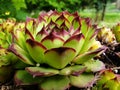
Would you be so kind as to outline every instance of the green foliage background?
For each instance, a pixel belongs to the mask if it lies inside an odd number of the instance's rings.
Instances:
[[[25,20],[27,16],[28,18],[29,16],[36,17],[39,15],[40,11],[45,11],[54,10],[61,11],[66,10],[70,12],[74,12],[76,11],[81,12],[83,10],[87,8],[92,8],[96,10],[97,11],[99,11],[103,9],[104,3],[105,0],[5,0],[0,0],[0,18],[8,18],[13,17],[17,19],[18,20]],[[116,1],[114,0],[106,0],[107,1]]]

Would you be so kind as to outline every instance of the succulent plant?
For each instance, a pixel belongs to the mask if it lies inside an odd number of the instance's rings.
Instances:
[[[104,26],[104,28],[103,26],[97,36],[97,38],[101,43],[102,44],[108,47],[108,48],[102,55],[101,53],[101,57],[98,59],[100,59],[105,63],[107,67],[111,68],[117,66],[117,67],[120,66],[120,48],[119,37],[120,33],[119,35],[120,25],[120,23],[118,23],[118,24],[113,26],[112,28],[108,28]]]
[[[113,27],[112,30],[115,35],[117,42],[120,42],[120,36],[119,38],[120,32],[120,23],[119,23]]]
[[[99,28],[101,29],[97,36],[98,40],[103,44],[108,46],[109,45],[113,45],[117,43],[116,38],[113,32],[112,32],[111,28],[108,28],[104,26],[105,27]]]
[[[19,59],[30,66],[25,68],[24,70],[18,70],[15,75],[15,81],[17,85],[35,84],[35,83],[39,84],[40,89],[45,90],[59,90],[64,90],[72,86],[83,88],[91,87],[95,81],[97,79],[96,78],[93,73],[101,70],[105,68],[104,64],[101,61],[97,60],[93,60],[94,57],[100,54],[106,50],[106,47],[102,46],[99,41],[96,40],[96,37],[99,30],[98,30],[96,26],[92,24],[91,20],[88,18],[82,18],[76,13],[70,14],[70,13],[66,11],[60,12],[54,11],[50,11],[45,13],[41,13],[39,17],[35,19],[36,18],[27,18],[25,26],[25,30],[20,30],[18,29],[14,30],[13,35],[14,40],[12,44],[9,48],[9,52],[10,51],[16,55]],[[91,62],[90,65],[87,62]],[[31,78],[27,79],[27,76]],[[39,78],[41,80],[39,80],[35,78]],[[93,65],[96,67],[89,66]],[[92,69],[95,68],[97,69]]]
[[[107,70],[104,70],[100,72],[100,78],[97,83],[96,85],[97,86],[92,89],[94,90],[119,90],[120,86],[120,76],[119,75],[114,73],[111,69]]]
[[[13,70],[13,65],[17,62],[18,58],[12,53],[8,51],[8,47],[11,45],[12,41],[12,32],[14,28],[16,23],[15,19],[6,19],[8,20],[1,19],[0,26],[0,82],[4,83],[5,82],[9,81],[9,80],[12,76],[14,71]],[[17,28],[17,25],[16,26]]]

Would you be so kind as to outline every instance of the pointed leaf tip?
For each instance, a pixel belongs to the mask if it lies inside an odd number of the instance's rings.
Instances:
[[[46,37],[42,39],[41,43],[48,49],[60,47],[63,45],[64,41],[64,39],[63,39],[59,36],[57,35],[53,32],[47,36]]]
[[[39,46],[42,48],[46,50],[46,47],[44,46],[40,43],[31,39],[27,39],[26,42],[30,45],[32,46],[30,47]]]
[[[76,52],[74,49],[66,47],[61,47],[59,48],[54,48],[46,51],[45,54],[50,51],[54,51],[58,53],[59,55],[63,54],[66,50],[71,50],[75,52]]]
[[[34,65],[34,63],[33,59],[29,56],[28,52],[24,50],[19,46],[17,44],[13,44],[7,49],[14,54],[24,62],[27,64]]]
[[[63,47],[59,47],[61,48],[55,48],[48,50],[45,52],[45,58],[46,56],[45,60],[46,58],[46,63],[51,66],[55,68],[59,69],[63,68],[72,61],[75,56],[76,52],[73,48]]]
[[[44,61],[44,52],[47,50],[45,46],[44,46],[40,43],[31,39],[29,39],[25,42],[28,42],[26,43],[27,49],[31,57],[38,63],[43,63]]]
[[[84,42],[84,38],[83,34],[79,34],[75,35],[71,37],[67,40],[66,41],[63,46],[72,48],[76,50],[76,54],[78,54],[81,49]]]
[[[82,64],[87,61],[90,60],[96,56],[99,55],[104,52],[104,51],[108,48],[104,46],[97,49],[97,50],[86,52],[77,56],[73,61],[74,62],[78,64]]]
[[[39,83],[45,78],[37,77],[32,78],[34,77],[27,72],[28,71],[23,70],[20,70],[16,71],[14,78],[15,83],[17,86],[21,85],[19,86],[24,85],[34,85]]]
[[[28,72],[34,77],[47,76],[53,76],[59,73],[59,71],[55,69],[51,68],[39,67],[27,67],[24,69]]]
[[[71,74],[70,79],[70,81],[72,85],[79,88],[83,88],[92,87],[96,80],[94,76],[94,74],[90,73],[83,73],[78,76],[72,76]]]

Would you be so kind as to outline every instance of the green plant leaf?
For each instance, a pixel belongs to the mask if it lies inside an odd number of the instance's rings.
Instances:
[[[73,85],[73,86],[81,88],[92,87],[92,86],[95,82],[95,78],[93,74],[91,73],[83,73],[78,76],[72,76],[71,74],[70,79],[71,85]]]
[[[102,87],[102,85],[103,85],[108,81],[115,78],[115,74],[110,70],[103,70],[102,72],[101,70],[100,80],[98,80],[97,85],[98,87]]]
[[[34,77],[47,76],[52,76],[60,73],[59,72],[59,71],[55,69],[51,68],[37,67],[27,67],[25,68],[27,72],[28,72]]]
[[[47,49],[55,48],[60,47],[63,45],[64,41],[61,37],[58,36],[53,33],[50,34],[44,38],[41,42]]]
[[[13,4],[17,10],[20,10],[22,8],[26,8],[25,0],[19,0],[15,1],[17,0],[12,0]]]
[[[44,52],[46,51],[46,47],[45,47],[40,43],[31,39],[28,39],[26,42],[27,49],[29,53],[34,60],[35,61],[38,63],[43,63],[44,61]]]
[[[8,50],[12,52],[20,59],[25,63],[27,64],[34,65],[34,61],[33,60],[29,54],[28,52],[23,49],[18,45],[16,44],[12,44],[9,48]]]
[[[72,48],[76,50],[76,54],[78,54],[83,45],[84,41],[84,36],[81,34],[77,34],[79,35],[75,35],[71,37],[65,42],[63,46]]]
[[[86,62],[83,64],[86,68],[87,67],[86,71],[90,72],[92,72],[90,71],[95,72],[105,69],[105,66],[103,62],[98,60],[90,60]]]
[[[119,88],[118,88],[120,84],[120,82],[116,79],[111,80],[107,81],[103,87],[103,89],[115,90],[119,90]]]
[[[18,29],[17,29],[15,30],[14,31],[14,35],[13,35],[15,39],[15,41],[19,46],[25,50],[26,50],[25,40],[24,33],[24,32]]]
[[[73,65],[75,66],[70,66],[63,68],[65,69],[60,70],[60,75],[73,75],[77,76],[84,72],[86,69],[86,67],[81,65]]]
[[[61,69],[63,68],[72,61],[76,54],[76,51],[74,49],[65,47],[62,47],[58,48],[54,48],[46,51],[45,54],[45,59],[46,63],[54,68]]]
[[[92,59],[94,57],[100,54],[106,50],[106,47],[102,47],[96,50],[91,51],[81,54],[80,54],[76,57],[75,58],[73,61],[74,62],[77,64],[82,64],[87,61]]]
[[[28,71],[23,70],[20,70],[16,71],[14,78],[16,85],[32,85],[40,83],[44,78],[42,77],[34,77],[27,72]]]
[[[67,90],[65,89],[69,88],[70,84],[69,78],[66,76],[60,76],[59,75],[55,76],[49,77],[45,79],[44,80],[40,85],[40,90]]]

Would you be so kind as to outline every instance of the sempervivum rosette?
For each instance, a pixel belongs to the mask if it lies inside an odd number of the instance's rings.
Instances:
[[[100,31],[97,36],[98,40],[103,44],[109,46],[115,45],[117,43],[116,38],[111,29],[112,28],[102,27]]]
[[[36,19],[31,18],[27,18],[25,27],[25,31],[17,30],[14,31],[13,36],[14,40],[13,44],[9,47],[9,50],[15,54],[17,56],[25,63],[30,65],[31,66],[25,68],[25,70],[18,70],[15,75],[15,81],[17,85],[22,85],[39,83],[40,89],[45,90],[59,90],[64,90],[68,88],[69,86],[73,86],[81,88],[84,88],[89,87],[94,83],[95,79],[93,72],[96,72],[100,70],[105,68],[103,63],[97,60],[92,60],[93,58],[103,52],[106,48],[103,46],[95,39],[98,31],[95,26],[93,26],[90,19],[88,18],[81,18],[77,13],[71,14],[65,11],[60,13],[56,11],[50,11],[47,13],[41,13],[39,17]]]
[[[16,25],[17,27],[19,26],[14,24],[16,24],[16,20],[14,19],[10,19],[4,20],[6,19],[1,19],[0,26],[0,81],[1,83],[5,83],[5,82],[9,81],[9,78],[10,80],[13,74],[13,64],[15,64],[18,58],[12,53],[7,50],[8,48],[12,42],[12,32]]]

